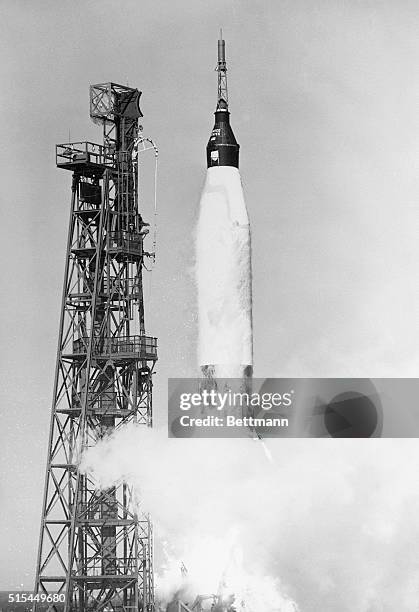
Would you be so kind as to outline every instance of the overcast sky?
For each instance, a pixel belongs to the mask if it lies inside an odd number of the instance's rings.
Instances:
[[[419,4],[402,0],[342,1],[154,0],[0,1],[1,93],[2,120],[0,158],[2,172],[0,242],[2,251],[1,360],[0,589],[33,584],[37,547],[70,198],[70,173],[55,168],[54,145],[69,139],[100,141],[100,129],[89,120],[88,85],[112,80],[142,89],[143,129],[159,146],[158,259],[151,281],[146,278],[146,317],[148,334],[159,336],[160,358],[155,382],[157,421],[164,421],[167,377],[196,374],[196,322],[193,235],[200,192],[205,176],[205,147],[211,130],[216,96],[216,42],[220,26],[226,37],[231,121],[241,148],[241,172],[252,225],[253,242],[255,375],[260,376],[417,376],[419,364],[419,286],[417,274],[419,247]],[[386,483],[386,462],[380,470],[380,455],[407,453],[406,443],[388,440],[375,447],[375,472]],[[143,216],[152,222],[152,201],[143,201]],[[144,167],[145,193],[149,190],[151,165]]]

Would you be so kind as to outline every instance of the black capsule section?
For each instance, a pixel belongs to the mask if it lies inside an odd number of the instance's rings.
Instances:
[[[217,109],[215,113],[215,123],[207,147],[207,167],[220,166],[228,166],[239,167],[239,145],[236,140],[230,124],[229,116],[230,114],[227,108],[227,105],[224,100],[220,100],[217,105]]]

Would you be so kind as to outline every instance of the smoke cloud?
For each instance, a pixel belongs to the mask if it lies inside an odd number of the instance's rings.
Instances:
[[[417,481],[419,453],[415,440],[404,441],[404,453],[397,452],[398,442],[391,440],[267,440],[268,454],[258,440],[168,439],[165,433],[129,424],[87,451],[82,462],[83,469],[93,475],[101,487],[107,487],[123,478],[132,483],[141,499],[142,510],[152,514],[156,537],[158,586],[162,598],[167,598],[182,588],[188,598],[190,593],[215,593],[223,579],[227,589],[244,594],[248,608],[255,611],[350,612],[410,612],[419,606],[419,559],[412,544],[419,537],[419,493],[412,485]],[[189,573],[183,583],[180,577],[180,561],[186,565]]]

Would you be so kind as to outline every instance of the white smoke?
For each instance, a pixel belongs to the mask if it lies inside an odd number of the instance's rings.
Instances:
[[[131,424],[107,437],[89,449],[83,457],[81,470],[90,474],[100,488],[106,488],[124,479],[134,486],[136,495],[141,499],[141,511],[151,513],[161,559],[156,568],[158,597],[167,602],[178,592],[191,603],[191,597],[205,593],[215,594],[222,590],[224,595],[235,594],[236,602],[245,600],[247,612],[295,612],[293,601],[281,593],[279,578],[270,570],[274,559],[270,558],[269,545],[264,547],[258,538],[264,513],[258,503],[265,497],[268,507],[271,503],[266,497],[270,488],[276,496],[274,482],[269,474],[271,469],[260,444],[250,440],[235,440],[234,453],[229,440],[186,440],[169,439],[159,431]],[[188,568],[187,576],[182,578],[180,569],[182,562]],[[267,478],[260,478],[260,468],[267,469]]]
[[[214,376],[240,377],[244,366],[252,364],[251,280],[250,243],[250,227],[238,168],[226,167],[209,167],[201,198],[196,245],[196,273],[198,296],[198,325],[199,329],[198,362],[201,366],[215,365]]]
[[[189,591],[216,593],[225,570],[232,586],[244,577],[253,592],[245,592],[247,605],[255,612],[293,610],[295,599],[301,612],[392,612],[411,612],[419,607],[419,559],[412,544],[419,536],[419,494],[416,486],[419,454],[415,440],[403,442],[403,453],[397,440],[265,440],[273,460],[268,460],[259,442],[247,439],[237,440],[169,439],[161,432],[131,425],[103,440],[88,451],[83,460],[83,468],[92,474],[104,488],[124,477],[134,484],[142,501],[142,510],[152,513],[158,549],[166,539],[166,568],[161,550],[157,564],[160,592],[166,597],[185,587],[180,577],[180,561],[187,565]],[[233,566],[228,563],[229,555],[235,559]]]

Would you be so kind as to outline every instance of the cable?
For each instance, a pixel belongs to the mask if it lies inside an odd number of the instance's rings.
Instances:
[[[142,264],[145,270],[150,273],[149,280],[149,289],[147,301],[147,308],[151,300],[152,286],[152,273],[155,265],[157,244],[157,217],[158,213],[157,204],[157,188],[158,166],[158,155],[159,155],[157,147],[153,140],[139,135],[134,142],[132,158],[137,161],[137,169],[138,171],[138,153],[153,149],[155,156],[154,183],[154,204],[153,235],[152,252],[148,254],[151,258],[151,265],[149,269],[143,262]],[[139,177],[139,172],[137,171],[137,182]],[[137,195],[138,193],[138,181],[137,183]]]

